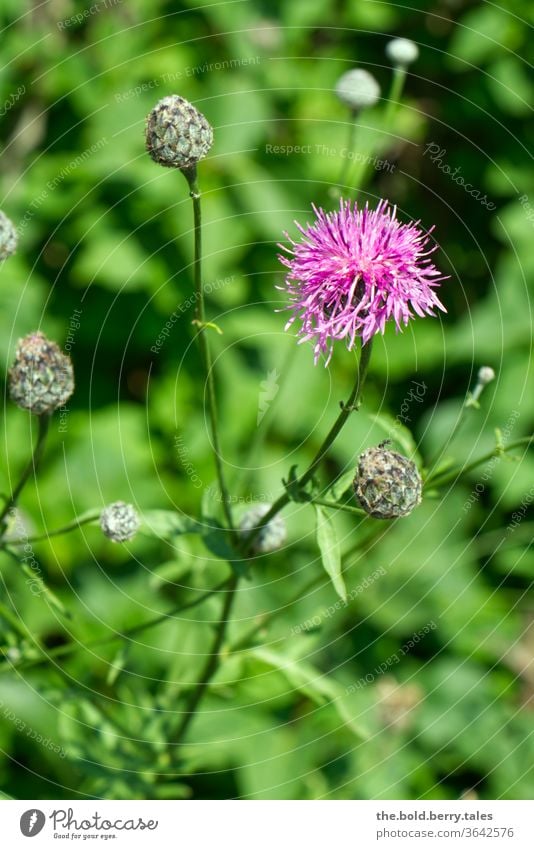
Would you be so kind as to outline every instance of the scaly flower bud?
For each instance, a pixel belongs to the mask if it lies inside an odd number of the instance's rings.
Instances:
[[[204,115],[185,99],[177,95],[170,95],[160,100],[147,116],[146,129],[146,148],[152,159],[160,165],[185,170],[192,169],[196,163],[207,155],[213,143],[213,130]]]
[[[277,515],[263,527],[255,538],[252,544],[252,551],[256,554],[264,554],[273,552],[281,548],[286,540],[286,527],[285,522],[280,515]],[[269,511],[272,505],[267,503],[256,505],[246,512],[242,518],[239,526],[242,537],[245,537],[258,526],[261,520]]]
[[[57,344],[51,341],[41,332],[34,332],[19,340],[13,365],[9,371],[8,379],[10,397],[20,407],[28,410],[37,415],[51,413],[59,407],[65,404],[72,394],[74,389],[73,367],[69,356],[62,353]]]
[[[419,48],[413,41],[403,38],[397,38],[389,42],[386,47],[386,54],[393,65],[404,68],[416,61],[419,55]]]
[[[357,472],[353,485],[356,497],[364,511],[375,518],[386,519],[407,516],[421,501],[422,481],[416,465],[410,460],[396,452],[385,450],[382,443],[379,447],[366,449],[359,457]]]
[[[3,260],[9,257],[15,253],[18,241],[18,237],[17,232],[11,220],[0,210],[0,260]]]
[[[336,85],[335,91],[339,99],[353,110],[357,110],[372,106],[376,104],[380,97],[380,88],[378,83],[374,77],[368,72],[362,69],[353,69],[343,74],[339,79]]]
[[[105,507],[100,516],[100,526],[104,535],[114,542],[124,542],[133,538],[140,526],[140,519],[138,514],[133,506],[122,501],[117,501]]]

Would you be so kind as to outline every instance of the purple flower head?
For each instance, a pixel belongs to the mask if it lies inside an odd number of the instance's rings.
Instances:
[[[348,350],[353,348],[357,336],[366,344],[376,332],[384,332],[386,321],[393,317],[398,330],[414,316],[435,315],[434,308],[445,310],[434,290],[444,278],[428,257],[438,245],[428,249],[429,235],[418,227],[419,222],[404,224],[396,220],[396,209],[382,199],[375,210],[358,209],[357,204],[341,199],[339,211],[327,213],[313,206],[316,217],[315,222],[304,227],[295,222],[303,237],[298,243],[285,234],[292,246],[279,245],[289,256],[282,255],[278,258],[289,269],[284,290],[288,292],[292,302],[287,308],[293,312],[286,329],[298,319],[301,324],[298,334],[300,343],[314,339],[315,364],[323,353],[327,355],[326,366],[331,359],[334,340],[346,338]]]

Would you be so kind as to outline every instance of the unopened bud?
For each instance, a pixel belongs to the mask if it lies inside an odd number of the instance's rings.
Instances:
[[[399,38],[390,41],[386,47],[386,54],[394,66],[405,67],[416,61],[419,55],[419,48],[411,39]]]
[[[152,159],[158,164],[183,170],[193,169],[196,163],[207,155],[213,143],[213,130],[204,115],[185,99],[177,95],[170,95],[160,100],[147,116],[146,129],[146,148]]]
[[[479,369],[477,376],[477,383],[472,393],[468,393],[465,406],[478,408],[479,406],[478,402],[486,386],[494,380],[496,375],[494,370],[488,366],[484,366]]]
[[[9,371],[8,381],[10,397],[20,407],[38,415],[50,413],[65,404],[74,391],[74,379],[72,363],[69,356],[64,354],[55,342],[50,341],[42,332],[34,332],[19,340],[13,365]]]
[[[253,541],[251,548],[252,552],[256,554],[264,554],[273,552],[281,548],[285,542],[287,533],[285,522],[281,516],[276,515],[261,529]],[[242,518],[239,526],[242,537],[245,537],[256,528],[258,527],[262,519],[269,511],[273,505],[266,503],[256,505],[246,512]]]
[[[0,260],[3,260],[11,256],[15,253],[18,241],[17,232],[11,220],[6,216],[4,212],[0,211]]]
[[[378,83],[374,77],[367,71],[362,69],[353,69],[343,74],[339,79],[336,85],[335,90],[337,95],[340,100],[354,110],[358,110],[375,105],[378,101],[380,97],[380,88]]]
[[[353,484],[356,497],[362,508],[374,518],[385,519],[407,516],[421,502],[422,488],[422,481],[415,463],[397,452],[386,450],[381,446],[363,451],[359,458],[357,472]]]
[[[133,538],[138,530],[140,525],[139,515],[133,506],[122,501],[117,501],[105,507],[100,516],[100,526],[104,535],[114,542],[124,542]]]
[[[482,366],[479,370],[477,375],[478,383],[484,386],[490,383],[494,380],[496,376],[495,372],[492,367],[486,366]]]

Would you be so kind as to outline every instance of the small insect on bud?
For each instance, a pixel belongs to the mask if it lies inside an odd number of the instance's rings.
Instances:
[[[101,513],[100,518],[100,527],[105,536],[114,542],[124,542],[133,538],[140,527],[140,519],[138,514],[133,506],[122,501],[117,501],[105,507]]]
[[[17,248],[18,238],[17,232],[11,220],[0,210],[0,260],[6,259],[14,254]]]
[[[253,553],[258,554],[268,554],[281,548],[285,542],[287,533],[285,522],[281,516],[277,515],[263,527],[253,541],[251,548]],[[245,537],[256,528],[257,528],[261,520],[269,511],[272,505],[268,504],[259,504],[253,507],[245,513],[241,520],[239,527],[242,537]]]
[[[206,156],[213,144],[213,130],[204,115],[185,99],[177,95],[170,95],[160,100],[147,116],[146,127],[146,148],[152,159],[162,166],[188,170],[194,168],[197,162]]]
[[[378,101],[380,97],[380,88],[378,83],[374,77],[368,72],[362,69],[353,69],[343,74],[339,79],[336,85],[335,90],[338,97],[342,102],[354,110],[358,110],[375,105]]]
[[[495,372],[492,367],[487,366],[483,366],[478,370],[477,380],[480,385],[484,386],[490,383],[494,380],[496,376]]]
[[[62,353],[57,344],[51,341],[41,332],[34,332],[19,340],[13,365],[9,371],[8,379],[10,397],[20,407],[28,410],[37,415],[48,414],[65,404],[74,391],[74,377],[72,363],[69,356]]]
[[[411,39],[399,38],[390,41],[386,47],[386,55],[394,66],[405,67],[416,61],[419,55],[419,48]]]
[[[421,502],[422,482],[418,469],[412,461],[396,452],[384,449],[382,442],[378,447],[368,449],[361,454],[358,461],[357,473],[353,484],[356,497],[362,508],[374,518],[385,519],[407,516]]]

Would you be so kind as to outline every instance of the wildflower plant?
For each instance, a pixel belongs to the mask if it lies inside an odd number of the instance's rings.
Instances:
[[[119,767],[134,763],[140,774],[154,774],[155,793],[166,794],[158,775],[183,778],[203,766],[188,749],[192,726],[200,720],[205,698],[213,692],[220,674],[219,693],[240,674],[241,653],[256,651],[263,664],[284,663],[275,653],[261,650],[262,635],[268,632],[278,612],[254,609],[254,581],[272,558],[292,558],[292,521],[281,514],[290,503],[307,510],[307,526],[314,529],[313,549],[323,568],[310,571],[307,589],[313,589],[327,578],[343,605],[351,598],[334,519],[340,514],[354,524],[354,550],[361,552],[386,530],[391,534],[417,510],[425,498],[436,499],[468,470],[531,442],[533,437],[517,439],[458,465],[451,464],[448,450],[462,422],[480,406],[483,389],[496,377],[491,366],[481,368],[473,392],[468,392],[457,425],[433,456],[419,456],[407,427],[390,427],[389,439],[370,445],[354,444],[352,463],[339,474],[330,472],[337,438],[360,413],[372,359],[373,340],[391,327],[401,332],[409,325],[417,338],[419,322],[445,318],[450,289],[432,220],[411,220],[409,203],[396,207],[393,187],[387,199],[361,198],[366,172],[360,171],[351,186],[346,167],[336,185],[312,202],[309,222],[292,224],[289,217],[278,247],[272,246],[273,266],[277,255],[283,267],[277,277],[276,321],[295,337],[294,344],[310,345],[309,373],[319,362],[330,368],[336,356],[351,352],[352,384],[332,405],[330,427],[317,447],[303,446],[309,459],[304,467],[289,467],[276,496],[237,512],[232,487],[231,465],[222,449],[218,374],[211,346],[221,329],[209,318],[203,272],[202,167],[218,140],[206,105],[207,116],[181,94],[169,94],[156,103],[146,118],[145,146],[152,163],[162,166],[175,194],[190,192],[194,244],[193,273],[195,316],[190,329],[201,358],[208,430],[206,444],[213,456],[216,500],[206,497],[200,517],[172,509],[144,510],[143,493],[136,493],[136,504],[120,501],[98,503],[64,527],[26,534],[15,518],[21,493],[38,476],[51,420],[74,393],[74,369],[70,358],[38,328],[19,340],[6,381],[10,400],[37,420],[38,432],[32,456],[5,497],[0,516],[2,531],[0,546],[16,561],[21,548],[79,531],[86,524],[100,530],[100,545],[143,552],[144,541],[165,539],[174,547],[177,540],[199,537],[212,556],[225,564],[224,578],[219,574],[202,592],[194,588],[186,597],[121,633],[97,638],[98,647],[119,644],[107,682],[110,693],[128,662],[126,643],[205,603],[210,606],[209,626],[202,631],[203,666],[195,676],[175,682],[171,702],[163,702],[151,718],[154,741],[148,757],[134,745],[116,748]],[[377,82],[367,70],[356,68],[343,72],[334,93],[349,110],[351,134],[363,112],[374,108],[386,123],[400,101],[408,66],[417,60],[418,49],[403,38],[388,45],[387,56],[394,67],[390,95],[382,96]],[[48,651],[36,640],[32,653],[20,647],[9,658],[18,670],[74,655],[80,643],[71,640]],[[296,686],[318,703],[338,704],[341,693],[334,680],[320,686],[313,668],[310,674],[295,673]],[[240,590],[246,591],[255,616],[252,628],[234,630],[234,610]],[[17,240],[9,218],[0,214],[0,257],[9,261]],[[51,590],[45,576],[39,575],[40,598],[53,604],[65,620],[70,615]],[[120,720],[110,718],[102,698],[97,709],[115,733],[124,731]],[[170,586],[183,575],[172,561],[165,573]],[[285,608],[296,608],[304,591],[300,588],[286,599]],[[410,715],[420,701],[417,687],[408,699]],[[394,358],[396,337],[388,335],[386,343]],[[393,700],[382,681],[382,702]],[[183,216],[178,222],[180,233],[189,227]],[[69,679],[59,664],[57,675]]]

